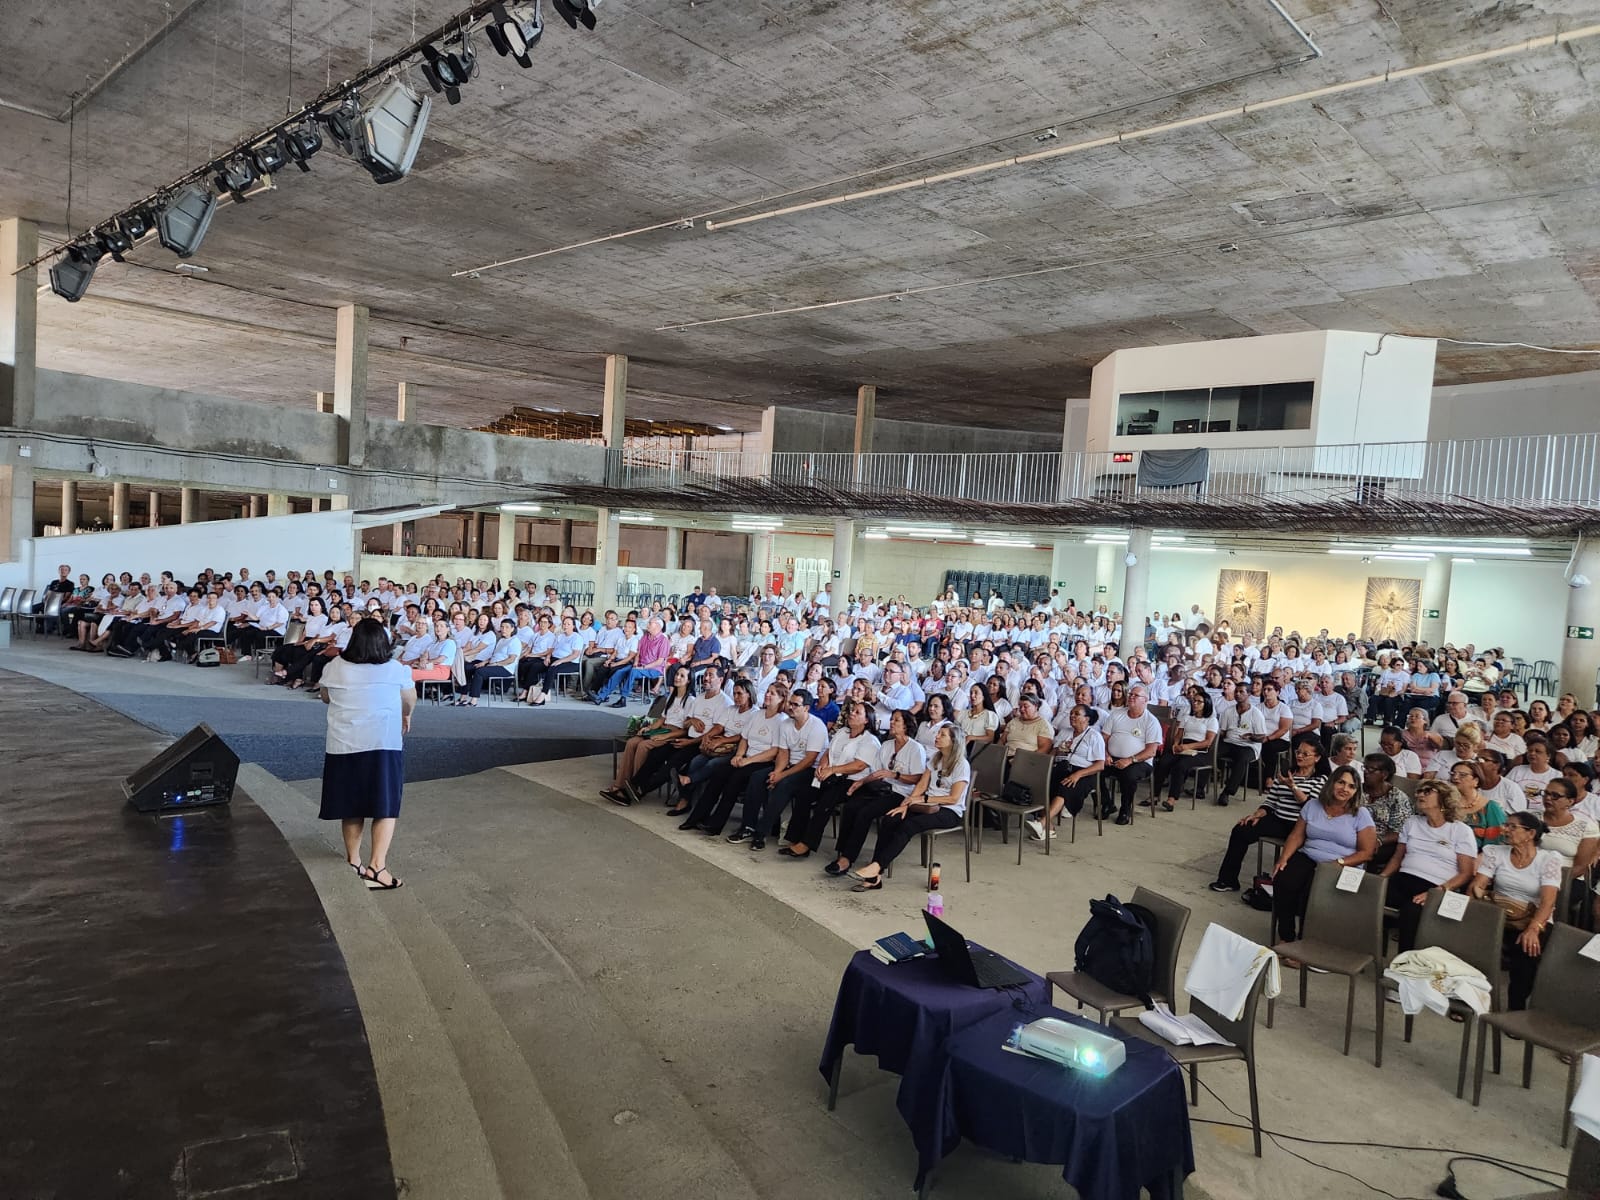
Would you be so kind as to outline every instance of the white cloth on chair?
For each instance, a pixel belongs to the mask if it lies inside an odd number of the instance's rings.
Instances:
[[[1385,972],[1385,977],[1396,982],[1402,1012],[1413,1017],[1425,1007],[1441,1015],[1448,1013],[1450,998],[1458,999],[1480,1015],[1490,1010],[1492,986],[1480,970],[1438,946],[1405,951],[1394,958]]]
[[[1263,992],[1270,999],[1281,993],[1281,973],[1277,954],[1270,949],[1212,922],[1207,928],[1185,980],[1184,990],[1230,1020],[1239,1020],[1256,977],[1264,970],[1268,972]]]
[[[1600,1141],[1600,1057],[1589,1053],[1581,1059],[1579,1084],[1570,1109],[1578,1129]]]

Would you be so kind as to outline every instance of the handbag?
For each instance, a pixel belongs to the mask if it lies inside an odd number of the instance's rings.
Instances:
[[[1491,891],[1489,899],[1505,913],[1505,926],[1507,930],[1520,933],[1526,930],[1535,914],[1535,906],[1529,902],[1516,900],[1497,892]]]

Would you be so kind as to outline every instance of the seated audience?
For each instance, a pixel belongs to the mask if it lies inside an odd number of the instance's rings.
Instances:
[[[1476,868],[1478,847],[1472,831],[1459,818],[1460,797],[1452,785],[1436,780],[1427,780],[1419,785],[1414,799],[1415,813],[1403,822],[1397,846],[1382,873],[1387,880],[1387,904],[1398,911],[1399,951],[1413,950],[1423,907],[1431,890],[1456,891],[1471,881]]]
[[[1554,920],[1563,864],[1559,854],[1540,848],[1546,826],[1531,812],[1516,812],[1507,817],[1507,842],[1484,848],[1469,892],[1474,898],[1491,900],[1506,911],[1505,941],[1508,975],[1508,1008],[1513,1011],[1525,1009],[1534,983],[1546,929]]]
[[[1278,944],[1298,939],[1316,867],[1329,861],[1342,866],[1361,866],[1375,854],[1377,842],[1373,819],[1362,806],[1361,780],[1354,770],[1347,766],[1334,769],[1316,796],[1306,802],[1288,835],[1272,872],[1274,925]]]

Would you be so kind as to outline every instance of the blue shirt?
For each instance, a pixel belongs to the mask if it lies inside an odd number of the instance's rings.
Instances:
[[[839,704],[831,699],[825,706],[820,706],[814,701],[811,707],[810,712],[825,724],[832,725],[837,719],[839,715]]]
[[[553,639],[553,659],[568,658],[578,654],[584,646],[584,641],[580,633],[575,632],[556,635]]]
[[[1306,835],[1303,850],[1314,862],[1322,863],[1353,855],[1357,848],[1356,838],[1359,831],[1376,827],[1371,814],[1364,806],[1353,814],[1347,813],[1329,818],[1320,801],[1314,798],[1303,805],[1300,816],[1306,823]]]

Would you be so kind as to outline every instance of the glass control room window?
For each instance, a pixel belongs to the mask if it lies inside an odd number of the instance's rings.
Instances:
[[[1118,398],[1116,435],[1122,436],[1243,432],[1309,429],[1314,385],[1310,380],[1285,383],[1122,393]]]

